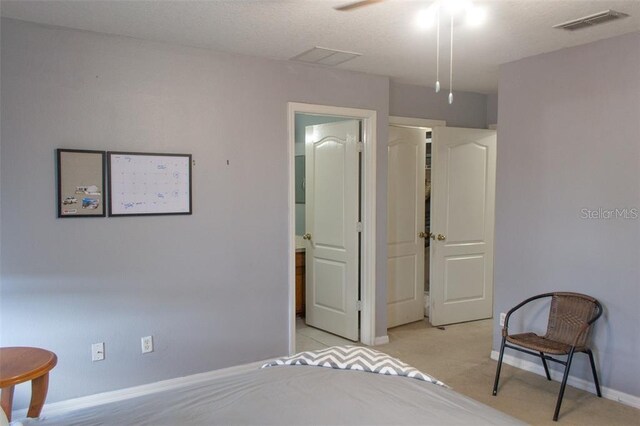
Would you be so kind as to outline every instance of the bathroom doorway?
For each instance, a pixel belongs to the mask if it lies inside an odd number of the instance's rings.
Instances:
[[[290,276],[290,352],[296,352],[296,324],[308,326],[354,341],[372,341],[375,279],[374,271],[375,229],[375,112],[371,111],[302,104],[289,104],[291,186],[290,227],[291,231]],[[362,280],[366,275],[370,281]]]

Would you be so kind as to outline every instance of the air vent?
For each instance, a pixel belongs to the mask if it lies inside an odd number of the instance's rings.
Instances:
[[[292,58],[290,60],[308,63],[320,64],[328,66],[336,66],[358,57],[362,54],[357,53],[324,48],[320,47],[315,47]]]
[[[607,10],[602,12],[601,12],[552,26],[552,27],[571,31],[596,25],[630,16],[630,15],[612,10]]]

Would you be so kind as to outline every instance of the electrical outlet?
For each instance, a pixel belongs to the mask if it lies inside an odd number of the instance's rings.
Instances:
[[[500,313],[499,325],[502,327],[504,326],[505,321],[506,317],[506,313]]]
[[[96,343],[92,344],[91,348],[92,360],[93,362],[97,361],[101,361],[104,360],[105,356],[104,347],[104,342],[98,342],[100,343]]]
[[[141,337],[141,345],[142,353],[148,353],[153,352],[153,337],[151,336]]]

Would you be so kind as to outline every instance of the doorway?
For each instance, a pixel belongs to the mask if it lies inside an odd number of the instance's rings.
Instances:
[[[469,321],[491,317],[493,297],[493,240],[496,132],[492,130],[449,128],[429,120],[390,117],[389,145],[388,268],[388,326],[392,327],[418,320],[428,311],[431,325],[440,325]],[[425,290],[429,292],[428,304],[419,302]],[[428,155],[427,147],[433,151]]]
[[[431,129],[390,125],[389,130],[388,158],[387,213],[387,327],[389,328],[423,319],[425,315],[424,296],[428,290],[428,264],[429,235],[430,187],[430,169],[427,154],[431,145]]]
[[[356,229],[359,243],[355,278],[352,270],[348,283],[356,286],[356,293],[351,292],[350,296],[339,302],[354,315],[348,318],[349,326],[359,330],[359,341],[370,346],[375,340],[375,215],[376,175],[375,153],[376,149],[376,111],[296,103],[289,103],[288,108],[289,138],[289,263],[289,353],[295,353],[296,326],[296,296],[298,292],[298,312],[300,302],[299,291],[296,293],[296,249],[303,242],[304,247],[309,249],[324,248],[321,240],[317,244],[314,238],[322,240],[321,236],[314,237],[313,232],[308,232],[306,223],[302,227],[300,218],[306,209],[299,194],[301,188],[307,190],[306,180],[296,179],[296,160],[299,172],[303,162],[301,158],[303,148],[296,144],[296,134],[300,134],[302,130],[297,125],[306,122],[305,130],[321,124],[308,124],[312,121],[330,126],[327,122],[340,123],[357,123],[359,137],[347,144],[338,144],[339,137],[335,138],[330,150],[343,145],[361,152],[360,170],[356,172],[356,180],[360,182],[361,190],[355,201],[360,203],[359,210],[356,206],[359,219],[356,223],[348,223]],[[314,261],[314,265],[326,276],[336,275],[340,268],[340,261],[323,259],[323,261]],[[314,295],[305,294],[305,299],[313,304],[318,292],[313,288]],[[307,148],[305,148],[305,176],[309,176],[307,169]],[[325,297],[324,301],[329,300],[332,295],[320,294],[320,298]],[[324,153],[317,158],[326,163],[329,157],[323,157]],[[341,311],[333,306],[326,311]],[[330,303],[316,303],[318,308]],[[310,279],[317,279],[319,274],[315,273]],[[310,310],[309,303],[305,303],[305,309]],[[324,180],[324,176],[313,175]],[[325,248],[332,244],[324,244]],[[305,289],[309,287],[305,282]]]
[[[429,291],[430,207],[431,169],[431,131],[433,127],[446,125],[445,121],[394,117],[390,117],[388,152],[388,173],[387,248],[388,255],[387,266],[387,327],[390,328],[423,319],[429,307],[425,300]]]

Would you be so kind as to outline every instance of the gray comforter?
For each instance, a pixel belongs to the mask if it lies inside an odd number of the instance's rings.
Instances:
[[[523,424],[518,420],[445,387],[407,377],[388,376],[367,372],[338,370],[308,366],[278,366],[217,379],[191,386],[140,397],[26,423],[45,426],[52,425],[475,425],[492,425]]]

